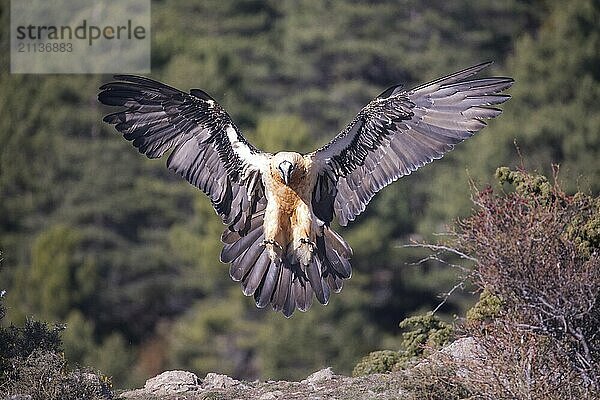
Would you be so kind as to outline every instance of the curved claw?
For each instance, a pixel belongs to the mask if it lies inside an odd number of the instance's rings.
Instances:
[[[270,259],[274,261],[278,260],[281,261],[284,250],[282,246],[274,240],[270,239],[265,239],[261,244],[261,246],[265,247]]]
[[[307,238],[300,238],[299,242],[302,244],[305,244],[311,247],[312,251],[313,250],[316,248],[316,244],[309,239]]]
[[[281,250],[283,250],[283,247],[278,243],[274,240],[270,239],[266,240],[268,239],[262,241],[261,246],[266,247],[267,245],[271,245],[275,246]]]

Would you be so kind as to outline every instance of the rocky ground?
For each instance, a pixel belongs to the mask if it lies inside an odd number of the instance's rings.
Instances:
[[[299,382],[277,381],[255,382],[238,381],[225,375],[210,373],[202,379],[190,372],[182,371],[168,371],[148,380],[143,388],[121,393],[118,399],[129,400],[279,400],[363,400],[420,399],[422,393],[415,393],[414,389],[419,389],[419,384],[414,384],[413,380],[426,379],[436,358],[444,354],[458,361],[464,361],[465,357],[470,357],[475,347],[473,340],[466,338],[456,341],[439,352],[437,356],[433,355],[417,364],[408,370],[402,370],[381,374],[374,374],[357,377],[349,377],[336,374],[329,368],[318,371]]]
[[[243,382],[235,380],[227,376],[210,373],[203,379],[199,379],[195,374],[184,371],[167,371],[147,381],[144,388],[126,392],[120,395],[120,399],[135,400],[220,400],[230,399],[273,400],[285,399],[289,400],[324,399],[398,399],[404,397],[401,382],[406,378],[404,374],[397,373],[377,374],[354,378],[334,374],[331,369],[327,368],[316,372],[300,382],[275,381],[259,382]]]

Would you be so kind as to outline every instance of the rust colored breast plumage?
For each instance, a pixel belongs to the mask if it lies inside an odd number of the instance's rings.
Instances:
[[[297,207],[302,203],[302,199],[298,193],[293,189],[288,186],[284,185],[280,187],[279,186],[277,195],[279,200],[280,211],[285,214],[292,214]]]
[[[296,236],[311,237],[310,232],[311,219],[310,216],[310,188],[305,169],[297,169],[292,175],[289,185],[285,185],[277,171],[272,170],[269,188],[275,204],[268,205],[265,223],[265,232],[267,238],[273,238],[279,243],[284,246],[288,243],[293,242]]]

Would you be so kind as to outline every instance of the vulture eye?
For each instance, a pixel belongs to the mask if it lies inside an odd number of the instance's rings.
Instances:
[[[294,165],[290,162],[286,160],[286,161],[281,162],[278,167],[282,179],[286,185],[288,185],[290,181],[291,174],[294,169]]]

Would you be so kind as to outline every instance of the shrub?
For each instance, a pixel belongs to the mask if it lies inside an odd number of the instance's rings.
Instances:
[[[62,354],[46,351],[36,350],[26,357],[13,360],[13,367],[7,376],[2,389],[3,395],[28,395],[33,400],[92,400],[111,399],[112,395],[109,388],[109,383],[105,378],[90,371],[77,369],[72,371],[67,370],[67,363]]]
[[[458,371],[457,366],[452,363],[445,360],[439,360],[431,362],[418,364],[417,367],[401,371],[405,376],[401,389],[402,396],[401,399],[410,400],[449,400],[474,399],[472,391],[462,382],[456,378]]]
[[[353,369],[353,377],[378,373],[383,373],[391,371],[395,365],[401,361],[400,355],[397,351],[384,350],[372,352],[363,358]]]
[[[495,318],[499,316],[503,306],[502,301],[499,297],[493,294],[485,287],[480,294],[480,299],[472,308],[467,311],[466,315],[467,321],[476,321],[483,322]]]
[[[85,370],[69,370],[63,354],[60,334],[64,327],[56,325],[50,328],[44,323],[31,320],[27,320],[21,328],[13,325],[6,327],[0,326],[0,398],[16,395],[29,396],[33,400],[92,400],[111,399],[110,383],[107,377]],[[4,309],[0,301],[0,321],[4,316]]]
[[[406,331],[402,335],[403,339],[400,351],[385,350],[373,352],[363,358],[353,369],[353,376],[358,376],[376,373],[383,373],[402,368],[406,366],[407,362],[422,357],[433,349],[437,349],[450,342],[453,334],[453,330],[451,325],[442,321],[431,312],[423,315],[412,316],[402,321],[399,326]]]
[[[450,342],[453,335],[453,330],[451,325],[442,321],[431,312],[422,315],[412,316],[402,321],[399,326],[403,329],[411,328],[402,334],[403,338],[402,346],[404,356],[408,359],[423,356],[429,350],[439,348]]]
[[[579,193],[571,196],[564,193],[557,182],[551,185],[545,177],[500,167],[497,172],[498,179],[515,190],[497,195],[491,188],[473,194],[477,209],[472,216],[459,222],[454,233],[456,250],[473,256],[476,261],[471,276],[474,284],[483,291],[479,306],[470,312],[464,330],[476,339],[487,361],[486,368],[471,368],[467,377],[477,391],[493,398],[592,398],[599,388],[600,342],[600,260],[599,237],[600,199]]]
[[[476,208],[471,216],[458,222],[451,236],[451,242],[440,245],[423,245],[436,251],[446,251],[474,262],[467,277],[481,292],[479,301],[458,326],[459,333],[469,337],[461,342],[472,344],[462,349],[450,346],[402,372],[407,378],[403,386],[408,398],[439,399],[479,398],[484,399],[595,399],[600,398],[600,233],[600,199],[581,193],[565,195],[556,179],[552,183],[544,176],[499,167],[495,176],[509,191],[499,193],[491,188],[474,192],[473,199]],[[451,327],[428,314],[406,319],[400,327],[413,329],[404,333],[403,351],[396,365],[400,365],[405,358],[427,356],[430,349],[444,345],[454,336]],[[383,365],[380,353],[371,364]]]

